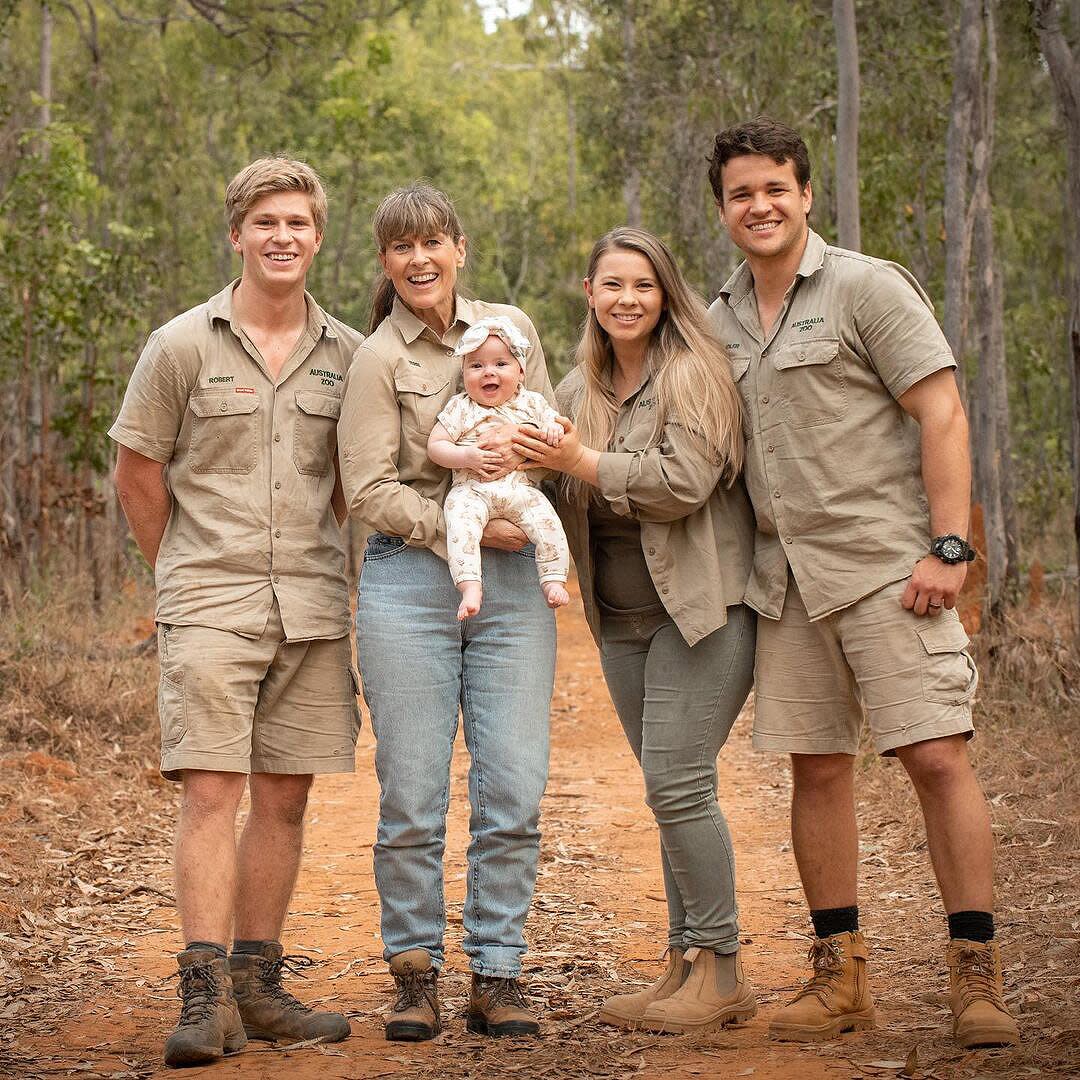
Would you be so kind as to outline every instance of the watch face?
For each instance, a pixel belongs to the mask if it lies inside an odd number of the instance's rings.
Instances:
[[[941,551],[943,556],[947,559],[954,561],[959,561],[963,559],[965,554],[964,547],[961,541],[951,537],[943,540],[941,544]]]

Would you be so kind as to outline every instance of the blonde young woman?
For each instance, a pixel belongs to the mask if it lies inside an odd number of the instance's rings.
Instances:
[[[561,472],[559,508],[577,566],[587,620],[600,649],[603,671],[620,721],[643,770],[647,801],[657,819],[669,920],[667,967],[658,981],[641,992],[610,998],[599,1019],[617,1026],[676,1032],[703,1031],[748,1018],[756,1012],[756,1000],[740,964],[732,844],[717,799],[716,758],[751,687],[755,636],[754,615],[741,602],[751,563],[753,518],[739,475],[743,456],[741,405],[722,347],[707,333],[705,305],[687,286],[665,244],[645,231],[618,227],[593,248],[584,284],[589,310],[574,369],[555,392],[562,411],[571,421],[558,448],[520,431],[514,446],[532,462]]]
[[[555,653],[555,619],[536,583],[536,569],[523,532],[503,519],[490,521],[483,535],[484,603],[474,616],[458,621],[459,598],[446,561],[446,527],[441,508],[452,474],[428,458],[428,440],[438,414],[462,387],[462,365],[454,350],[467,328],[490,316],[508,317],[529,342],[523,386],[553,399],[541,346],[529,318],[517,308],[465,299],[455,287],[468,247],[453,206],[444,194],[421,183],[388,194],[375,212],[374,235],[384,274],[374,300],[370,335],[356,352],[346,382],[339,431],[344,488],[351,512],[375,531],[367,545],[359,590],[357,620],[358,658],[375,736],[381,810],[374,856],[384,953],[400,991],[385,1028],[388,1039],[429,1040],[441,1029],[436,976],[444,960],[443,857],[451,759],[460,706],[471,762],[468,786],[471,810],[463,943],[473,974],[468,1011],[469,1030],[491,1035],[529,1035],[539,1030],[517,983],[525,943],[522,932],[535,884],[539,839],[539,805],[547,777],[549,712]],[[504,476],[522,460],[510,446],[515,424],[487,434],[478,445],[501,457]]]

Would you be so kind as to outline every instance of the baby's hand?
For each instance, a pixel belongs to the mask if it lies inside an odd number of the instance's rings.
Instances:
[[[564,435],[564,431],[561,425],[557,421],[553,421],[543,426],[541,432],[542,438],[549,446],[556,447],[560,445]]]
[[[474,445],[466,448],[465,468],[475,473],[483,480],[488,480],[505,471],[502,465],[501,455],[495,451],[483,449],[479,446]]]

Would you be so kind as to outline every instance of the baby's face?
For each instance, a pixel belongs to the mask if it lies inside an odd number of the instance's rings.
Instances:
[[[496,406],[504,404],[516,393],[522,378],[521,369],[518,361],[500,337],[490,334],[483,344],[463,358],[463,377],[465,391],[473,402],[487,406]]]

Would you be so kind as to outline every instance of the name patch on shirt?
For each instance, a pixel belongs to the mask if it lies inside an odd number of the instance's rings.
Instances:
[[[208,378],[208,383],[212,385],[215,384],[224,384],[233,383],[235,376],[233,375],[229,375],[225,376],[214,376]]]
[[[795,330],[799,332],[808,332],[816,326],[825,323],[824,317],[819,315],[794,322],[792,325]]]
[[[320,378],[322,385],[329,386],[334,386],[337,381],[343,381],[343,376],[337,372],[330,370],[311,368],[309,374]]]

